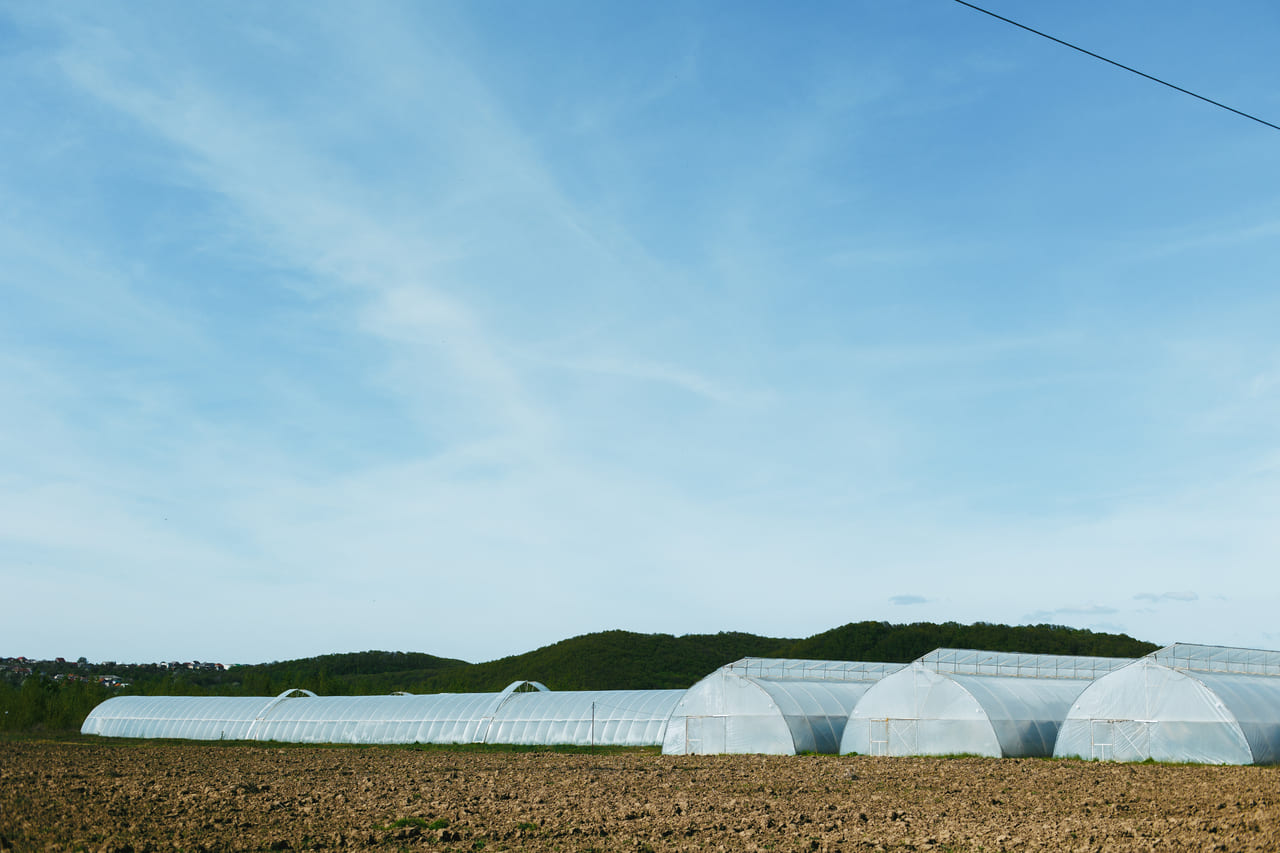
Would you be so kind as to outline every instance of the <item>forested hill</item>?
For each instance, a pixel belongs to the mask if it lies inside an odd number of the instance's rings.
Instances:
[[[687,635],[645,634],[613,630],[575,637],[522,654],[475,664],[417,653],[369,652],[329,655],[292,661],[234,667],[223,673],[173,673],[135,680],[133,691],[150,693],[201,692],[272,695],[290,687],[304,687],[323,695],[384,693],[400,690],[416,693],[498,691],[515,680],[538,680],[554,690],[684,688],[726,663],[748,656],[895,662],[908,662],[938,647],[969,648],[1030,653],[1136,657],[1157,649],[1156,645],[1120,635],[1052,625],[1018,626],[991,624],[859,622],[850,624],[803,639],[773,638],[744,633]]]
[[[720,633],[712,635],[689,635],[645,634],[614,630],[576,637],[520,655],[441,672],[424,683],[423,692],[478,692],[499,690],[516,680],[536,680],[555,690],[685,688],[725,663],[747,656],[785,657],[795,640],[770,638],[744,633]]]
[[[1050,625],[1027,626],[865,622],[847,625],[803,639],[773,638],[741,633],[679,636],[608,631],[575,637],[519,655],[479,664],[418,653],[367,651],[218,669],[212,666],[177,667],[32,661],[0,671],[0,730],[77,729],[90,709],[109,696],[127,694],[176,695],[276,695],[290,688],[307,688],[321,695],[497,691],[516,680],[540,681],[553,690],[685,688],[724,664],[749,656],[906,663],[940,646],[1032,653],[1138,657],[1158,647],[1129,637]],[[114,688],[98,682],[108,672],[128,685]]]
[[[223,680],[240,681],[244,695],[273,695],[291,686],[308,688],[321,695],[385,693],[409,689],[406,684],[417,685],[444,672],[469,668],[473,665],[463,660],[442,658],[423,653],[366,651],[321,656],[290,661],[235,667],[223,675]]]
[[[1055,625],[1013,626],[998,624],[919,623],[896,625],[880,622],[861,622],[846,625],[794,643],[787,650],[787,656],[799,658],[893,662],[909,662],[936,648],[954,648],[1031,653],[1112,657],[1137,657],[1158,649],[1157,645],[1136,640],[1124,634],[1101,633]]]
[[[898,625],[882,622],[853,623],[804,639],[780,639],[740,633],[679,636],[612,631],[579,636],[525,654],[461,668],[444,670],[424,681],[424,691],[492,691],[519,679],[539,680],[554,690],[685,688],[720,666],[746,656],[906,663],[938,647],[966,648],[1030,653],[1136,657],[1154,651],[1158,646],[1121,635],[1051,625],[1017,626],[984,624],[922,623]]]
[[[1158,648],[1122,634],[1106,634],[1058,625],[1023,626],[919,622],[909,625],[892,625],[888,622],[856,622],[803,639],[763,637],[753,634],[636,634],[629,631],[600,631],[487,663],[470,663],[417,652],[357,652],[217,669],[210,666],[186,667],[98,665],[48,661],[27,661],[38,668],[30,676],[31,667],[9,667],[0,673],[0,730],[77,729],[93,706],[114,694],[276,695],[290,688],[306,688],[322,695],[395,693],[492,692],[519,680],[539,681],[554,690],[685,688],[717,668],[743,657],[800,657],[814,660],[908,662],[935,648],[977,648],[991,651],[1054,654],[1092,654],[1103,657],[1139,657]],[[129,684],[113,688],[98,682],[108,672]]]

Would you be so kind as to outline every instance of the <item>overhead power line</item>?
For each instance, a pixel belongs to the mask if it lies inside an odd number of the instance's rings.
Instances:
[[[1277,130],[1280,130],[1280,126],[1253,115],[1234,108],[1110,59],[1048,34],[1012,20],[963,0],[954,0],[964,6],[1082,53],[1157,83]]]

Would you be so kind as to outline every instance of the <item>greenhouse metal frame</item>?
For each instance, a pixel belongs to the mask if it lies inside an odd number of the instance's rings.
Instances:
[[[1131,663],[1132,659],[1007,653],[961,649],[937,649],[875,684],[857,701],[844,730],[839,752],[878,755],[928,755],[973,754],[995,757],[1046,756],[1053,754],[1058,729],[1075,699],[1094,679]]]
[[[121,737],[257,740],[304,743],[426,743],[443,744],[488,743],[544,745],[658,746],[663,740],[667,719],[684,690],[551,691],[537,682],[516,681],[499,693],[351,696],[317,696],[310,691],[288,690],[275,697],[114,697],[96,707],[82,724],[82,733]]]
[[[745,658],[718,669],[688,689],[673,710],[663,743],[663,754],[706,754],[741,753],[794,754],[805,752],[836,753],[848,715],[862,694],[876,681],[901,668],[903,664],[755,658]]]
[[[1280,764],[1280,652],[1193,644],[1174,644],[1145,656],[1126,667],[1098,679],[1078,697],[1069,710],[1055,746],[1054,756],[1104,760],[1189,762],[1212,764]]]

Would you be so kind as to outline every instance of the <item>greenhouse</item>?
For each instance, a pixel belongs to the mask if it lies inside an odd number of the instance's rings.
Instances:
[[[1280,764],[1280,652],[1175,643],[1097,680],[1077,698],[1067,714],[1055,748],[1054,756],[1123,761],[1148,760],[1218,764]]]
[[[842,754],[905,755],[975,754],[996,757],[1052,755],[1058,730],[1072,703],[1095,679],[1133,662],[1129,659],[1000,653],[974,650],[937,649],[875,684],[860,698],[850,716],[839,749]]]
[[[763,754],[836,753],[846,721],[855,703],[871,685],[904,665],[897,664],[746,658],[723,667],[693,685],[678,702],[667,726],[663,749],[664,754],[759,753]]]
[[[81,733],[121,737],[254,740],[307,743],[472,743],[655,746],[663,742],[667,720],[684,690],[550,692],[537,682],[515,682],[499,693],[319,697],[309,691],[289,690],[276,697],[114,697],[96,707],[86,718]]]
[[[504,703],[489,725],[486,743],[537,745],[556,744],[631,746],[656,746],[662,744],[670,715],[685,690],[550,691],[517,693]]]

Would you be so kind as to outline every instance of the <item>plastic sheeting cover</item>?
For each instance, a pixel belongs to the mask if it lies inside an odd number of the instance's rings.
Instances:
[[[1059,728],[1073,702],[1091,682],[1092,673],[1110,672],[1133,662],[1123,659],[1011,654],[971,650],[940,649],[923,656],[908,668],[887,677],[868,690],[854,708],[841,741],[840,752],[879,755],[939,755],[967,753],[999,757],[1052,755]]]
[[[300,743],[432,743],[449,744],[483,742],[488,722],[505,696],[501,693],[462,694],[331,696],[294,700],[281,704],[259,727],[255,739]]]
[[[1171,645],[1151,653],[1146,658],[1174,669],[1204,672],[1217,672],[1259,675],[1280,675],[1280,652],[1276,651],[1180,643]]]
[[[684,690],[618,691],[516,692],[514,684],[501,693],[312,697],[117,697],[106,701],[92,711],[82,727],[82,733],[126,737],[268,740],[305,743],[466,743],[479,742],[548,745],[556,744],[654,746],[662,743],[668,717]]]
[[[669,716],[685,691],[681,690],[658,690],[636,691],[615,690],[532,693],[517,693],[505,702],[489,727],[488,742],[510,744],[549,744],[649,746],[662,744]]]
[[[688,690],[672,712],[662,747],[665,754],[705,754],[738,753],[793,754],[800,752],[835,753],[850,711],[867,688],[886,674],[902,668],[902,664],[747,658],[725,666],[703,679]]]
[[[208,740],[229,739],[238,740],[249,739],[256,720],[274,699],[270,697],[179,697],[121,696],[111,698],[95,707],[86,718],[81,729],[82,733],[116,737],[170,738]]]
[[[1054,752],[1055,756],[1127,761],[1155,760],[1217,764],[1280,764],[1280,676],[1209,669],[1227,661],[1229,655],[1206,655],[1193,663],[1196,669],[1176,669],[1157,661],[1190,660],[1173,646],[1096,681],[1073,704],[1062,727]]]
[[[1129,664],[1134,659],[1084,656],[998,652],[970,649],[938,648],[922,656],[915,662],[934,671],[959,674],[1046,679],[1055,678],[1092,680]]]

